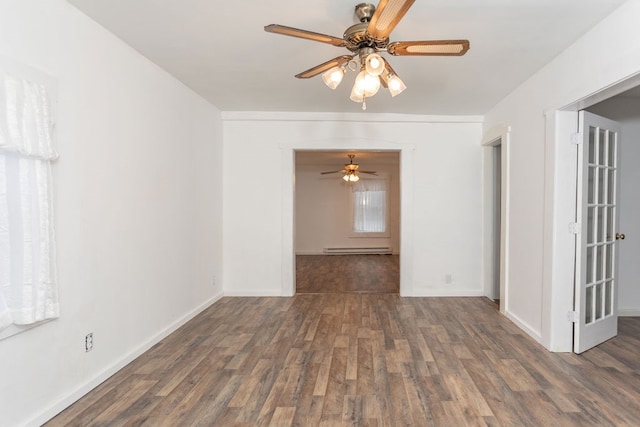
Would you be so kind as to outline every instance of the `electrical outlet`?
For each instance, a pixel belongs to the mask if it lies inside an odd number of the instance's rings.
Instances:
[[[88,352],[92,350],[93,348],[93,333],[90,333],[85,336],[85,351]]]
[[[453,278],[452,274],[447,274],[445,277],[445,283],[448,284],[452,284],[453,282]]]

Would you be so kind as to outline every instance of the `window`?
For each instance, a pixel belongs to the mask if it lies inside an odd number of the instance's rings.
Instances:
[[[369,180],[361,180],[352,187],[352,208],[353,214],[352,235],[360,237],[380,237],[388,235],[388,201],[387,180],[381,179],[373,179]]]
[[[57,156],[52,147],[52,136],[53,122],[50,111],[50,101],[46,85],[18,77],[5,71],[0,66],[0,330],[13,325],[29,325],[58,316],[58,302],[55,263],[51,186],[51,163]]]

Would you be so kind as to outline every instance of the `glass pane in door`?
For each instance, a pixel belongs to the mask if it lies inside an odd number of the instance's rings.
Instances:
[[[596,174],[597,168],[591,165],[588,169],[588,186],[587,195],[588,193],[587,200],[588,204],[596,204],[595,191],[595,184]]]
[[[605,283],[605,316],[609,316],[612,314],[613,298],[613,281],[609,281]]]
[[[597,243],[603,243],[605,240],[605,229],[604,224],[605,226],[604,216],[605,212],[605,208],[601,207],[602,208],[598,208],[597,221],[595,225],[597,236]]]
[[[602,168],[598,168],[597,171],[598,176],[597,189],[597,203],[602,204],[606,203],[607,198],[606,197],[606,188],[607,190],[605,179],[606,181],[606,170]]]
[[[613,242],[612,244],[608,244],[606,247],[606,259],[605,276],[608,280],[612,278],[614,273],[613,256]]]
[[[608,144],[608,159],[607,164],[610,168],[615,166],[616,144],[615,133],[610,131],[609,133]]]
[[[593,222],[595,218],[595,210],[598,208],[592,207],[588,207],[587,210],[587,220],[589,224],[593,223]],[[587,243],[590,244],[594,243],[595,241],[594,239],[593,226],[588,226],[587,229]]]
[[[608,204],[614,204],[615,196],[615,169],[608,169],[607,174],[608,172],[608,185],[607,190],[608,196],[606,200],[607,205]]]
[[[614,207],[608,207],[607,210],[607,214],[606,237],[606,242],[610,242],[614,241],[615,237],[614,228],[614,218],[615,212]]]
[[[603,129],[599,129],[598,138],[598,156],[597,165],[606,165],[606,143],[608,134],[607,130]]]
[[[604,302],[603,301],[603,285],[602,283],[597,285],[596,284],[595,306],[595,320],[598,320],[602,318],[602,316],[603,310],[602,310]]]
[[[588,156],[588,163],[591,164],[595,164],[596,162],[596,147],[595,134],[596,130],[594,127],[590,127],[589,129],[589,133]]]
[[[594,247],[593,246],[587,248],[586,262],[586,283],[589,284],[593,283],[593,268],[594,264],[593,261],[593,257]]]
[[[588,324],[592,322],[593,320],[593,286],[590,286],[586,288],[586,298],[585,319],[585,323]]]
[[[603,269],[604,251],[604,246],[600,245],[596,247],[596,281],[600,281],[604,278],[603,273],[604,273]]]

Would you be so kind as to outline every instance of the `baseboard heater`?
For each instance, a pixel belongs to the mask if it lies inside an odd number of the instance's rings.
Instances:
[[[324,254],[329,255],[335,255],[358,254],[392,254],[392,249],[389,247],[366,247],[344,248],[339,248],[333,247],[331,248],[324,248],[323,250]]]

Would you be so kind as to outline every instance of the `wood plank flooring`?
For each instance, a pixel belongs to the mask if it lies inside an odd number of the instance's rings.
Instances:
[[[582,355],[549,353],[496,311],[495,304],[485,298],[402,298],[393,294],[324,294],[301,294],[288,298],[223,298],[50,421],[47,426],[474,426],[636,426],[640,425],[640,319],[620,318],[620,336]]]
[[[399,255],[372,255],[296,255],[296,289],[298,293],[323,293],[330,292],[353,293],[398,293],[400,278]]]

